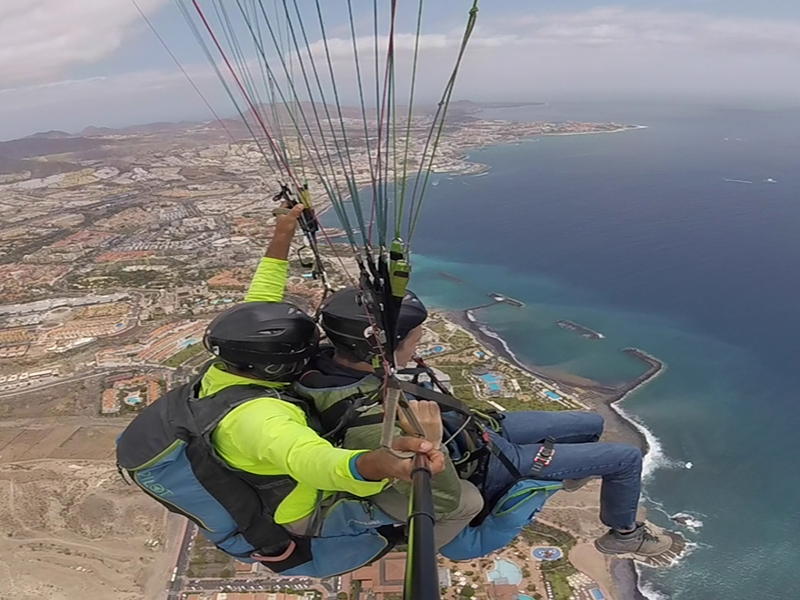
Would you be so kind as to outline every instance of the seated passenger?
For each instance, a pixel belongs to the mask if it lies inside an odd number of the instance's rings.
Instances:
[[[637,447],[619,443],[597,443],[603,431],[603,419],[597,414],[585,412],[548,412],[528,411],[497,414],[494,429],[487,429],[488,439],[496,451],[484,453],[485,465],[461,473],[480,489],[488,506],[492,506],[517,478],[497,455],[503,454],[523,476],[533,476],[537,479],[564,482],[565,490],[575,489],[591,478],[601,477],[600,519],[610,530],[594,542],[598,550],[607,554],[635,554],[653,556],[670,550],[672,539],[636,518],[641,489],[642,453]],[[332,294],[322,306],[321,325],[334,348],[330,351],[322,350],[312,365],[312,369],[294,385],[299,396],[312,398],[321,411],[331,410],[336,401],[358,390],[366,393],[377,386],[370,360],[377,350],[377,341],[370,335],[372,318],[365,307],[366,302],[357,289],[350,288]],[[397,365],[405,365],[415,354],[427,313],[421,301],[409,292],[403,301],[400,320]],[[367,426],[350,428],[345,438],[346,447],[355,440],[375,446],[378,431],[366,435]],[[542,452],[546,438],[552,438],[554,453],[548,464],[543,465]],[[458,463],[463,449],[457,444],[450,444],[450,458]],[[449,470],[438,477],[441,482],[447,481]]]
[[[362,334],[370,326],[366,313],[353,339],[336,329],[336,316],[340,310],[349,309],[353,296],[348,290],[332,294],[322,307],[322,322],[335,349],[323,349],[310,368],[293,386],[294,394],[312,403],[319,413],[324,431],[338,432],[342,448],[380,448],[383,412],[378,399],[382,382],[374,373],[371,361],[383,351],[375,339]],[[460,479],[452,461],[445,459],[445,471],[431,479],[436,520],[434,535],[438,549],[455,538],[484,507],[480,492],[470,482]],[[397,364],[404,364],[411,360],[419,339],[420,325],[427,317],[427,310],[413,297],[403,302],[397,324],[398,344],[396,352]],[[397,481],[391,487],[370,498],[372,502],[401,523],[407,518],[411,488],[407,482]],[[426,431],[426,438],[447,454],[443,444],[443,424],[438,404],[434,402],[411,400],[411,406]],[[414,434],[411,426],[401,415],[397,434],[403,432]]]

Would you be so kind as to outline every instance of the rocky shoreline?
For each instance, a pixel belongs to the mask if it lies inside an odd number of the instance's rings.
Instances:
[[[626,442],[639,446],[645,455],[649,453],[652,445],[648,439],[646,429],[631,419],[616,405],[633,392],[660,374],[666,366],[661,361],[637,349],[628,348],[625,352],[650,364],[651,368],[643,374],[627,384],[618,388],[612,388],[598,384],[598,390],[614,390],[593,403],[597,411],[606,420],[606,434],[614,441]],[[453,322],[470,332],[483,344],[489,347],[501,357],[535,376],[564,387],[570,387],[576,384],[569,377],[522,362],[510,349],[500,336],[493,335],[489,329],[471,318],[471,312],[467,311],[450,311],[445,314]],[[617,594],[614,600],[647,600],[639,588],[639,576],[633,560],[627,559],[611,559],[608,563],[608,569],[615,586]]]

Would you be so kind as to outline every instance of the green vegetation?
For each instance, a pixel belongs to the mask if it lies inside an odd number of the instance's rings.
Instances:
[[[345,592],[339,592],[336,597],[337,599],[338,600],[349,600],[349,597],[347,593]]]
[[[190,359],[205,351],[204,345],[200,343],[196,343],[191,345],[165,360],[162,364],[169,367],[177,367],[188,361]]]
[[[522,567],[522,573],[523,577],[527,579],[531,577],[531,573],[530,568],[526,565]]]
[[[569,552],[575,545],[577,541],[568,533],[559,529],[544,524],[538,521],[534,521],[522,530],[522,535],[525,540],[533,546],[546,545],[550,545],[557,546],[563,550],[565,557]],[[542,566],[555,563],[544,562]]]
[[[460,598],[470,598],[474,597],[475,593],[475,591],[472,587],[468,586],[466,586],[461,590],[460,594]]]
[[[570,586],[567,580],[567,576],[570,575],[560,572],[555,572],[553,573],[549,573],[546,577],[552,587],[553,595],[555,600],[570,600],[573,594]]]
[[[426,323],[426,327],[441,337],[445,337],[448,334],[446,326],[442,320],[433,318],[434,319],[429,319]]]
[[[456,330],[456,332],[452,335],[448,341],[454,348],[459,349],[463,349],[475,346],[475,342],[471,336],[465,332],[461,330]]]
[[[576,544],[576,540],[567,532],[535,521],[522,530],[522,537],[532,546],[549,545],[556,546],[562,549],[564,557],[555,561],[543,561],[540,565],[540,570],[542,574],[552,585],[555,600],[569,600],[572,595],[572,591],[567,580],[569,576],[578,572],[567,559],[569,552]]]
[[[537,411],[555,411],[566,410],[566,407],[557,403],[538,399],[534,397],[530,400],[520,400],[516,398],[500,397],[495,400],[511,412],[536,410]]]

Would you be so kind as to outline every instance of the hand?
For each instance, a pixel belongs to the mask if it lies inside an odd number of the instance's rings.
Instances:
[[[410,409],[414,414],[425,432],[424,439],[432,443],[435,449],[440,449],[443,436],[443,424],[439,405],[435,402],[431,401],[426,401],[410,400],[409,405]],[[399,421],[399,425],[406,434],[412,436],[419,436],[418,432],[413,426],[407,416],[405,411],[401,409],[398,414]]]
[[[359,455],[356,461],[356,467],[361,475],[366,479],[372,481],[379,481],[385,479],[399,479],[410,483],[413,466],[412,458],[405,459],[396,457],[385,449],[378,449]],[[445,456],[440,450],[436,450],[431,443],[420,438],[408,437],[400,437],[395,439],[393,446],[395,450],[405,452],[412,452],[426,455],[432,475],[435,475],[445,470]]]
[[[281,208],[275,211],[276,217],[275,235],[292,237],[295,233],[298,222],[304,208],[303,204],[298,204],[290,209],[285,202]]]
[[[289,209],[285,202],[280,209],[275,209],[274,213],[277,217],[274,235],[265,254],[266,257],[282,260],[288,260],[291,245],[298,221],[303,210],[303,205],[299,204]]]

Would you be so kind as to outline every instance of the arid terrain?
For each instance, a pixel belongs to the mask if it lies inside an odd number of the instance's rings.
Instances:
[[[177,543],[178,520],[167,522],[165,511],[119,477],[113,458],[114,440],[124,426],[120,420],[108,420],[81,414],[80,404],[65,398],[59,403],[57,395],[38,393],[1,400],[4,416],[0,424],[0,599],[109,600],[156,598],[163,590],[172,566],[172,546]]]

